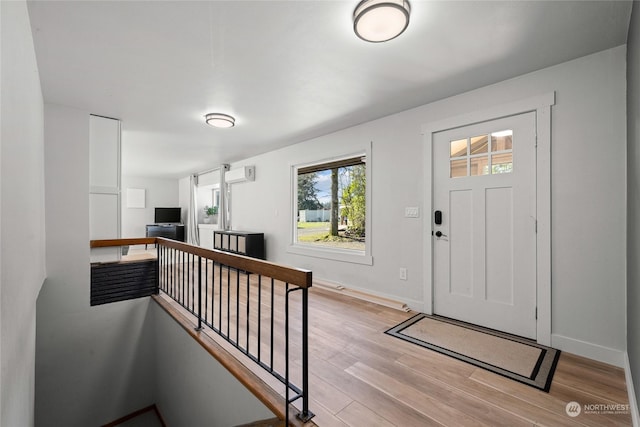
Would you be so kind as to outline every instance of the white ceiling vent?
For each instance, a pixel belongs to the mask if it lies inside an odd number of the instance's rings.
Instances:
[[[225,173],[225,180],[228,184],[255,180],[255,166],[245,166],[240,168],[230,170]]]

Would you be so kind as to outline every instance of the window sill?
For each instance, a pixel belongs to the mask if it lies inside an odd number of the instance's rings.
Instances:
[[[366,255],[364,251],[343,250],[332,248],[323,248],[300,244],[292,244],[287,248],[287,252],[300,255],[337,261],[365,265],[373,265],[373,259],[371,255]]]

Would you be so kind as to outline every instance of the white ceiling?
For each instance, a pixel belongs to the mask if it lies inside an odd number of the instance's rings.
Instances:
[[[29,10],[45,102],[67,105],[123,120],[123,172],[127,175],[181,177],[394,113],[608,48],[626,43],[631,7],[629,1],[412,1],[411,22],[406,32],[395,40],[379,44],[364,43],[353,34],[351,15],[358,1],[232,1],[67,1],[29,1]],[[205,125],[203,116],[210,111],[235,115],[236,128],[216,129]]]

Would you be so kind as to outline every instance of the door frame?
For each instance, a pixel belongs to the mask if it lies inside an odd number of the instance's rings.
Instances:
[[[424,313],[433,314],[434,295],[433,276],[433,240],[432,236],[433,224],[432,218],[433,206],[433,173],[432,169],[433,139],[435,133],[469,125],[530,112],[535,112],[536,132],[536,210],[537,222],[536,245],[536,291],[537,305],[536,338],[538,343],[551,346],[551,184],[551,108],[555,103],[555,92],[549,92],[541,95],[456,116],[423,125],[422,130],[424,142],[424,170],[429,172],[424,174],[424,210],[425,214],[423,224],[424,284]]]

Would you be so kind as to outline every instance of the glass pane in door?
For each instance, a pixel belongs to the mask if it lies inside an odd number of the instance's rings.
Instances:
[[[467,176],[467,159],[460,160],[450,160],[450,177],[452,178],[459,177],[463,177]]]

